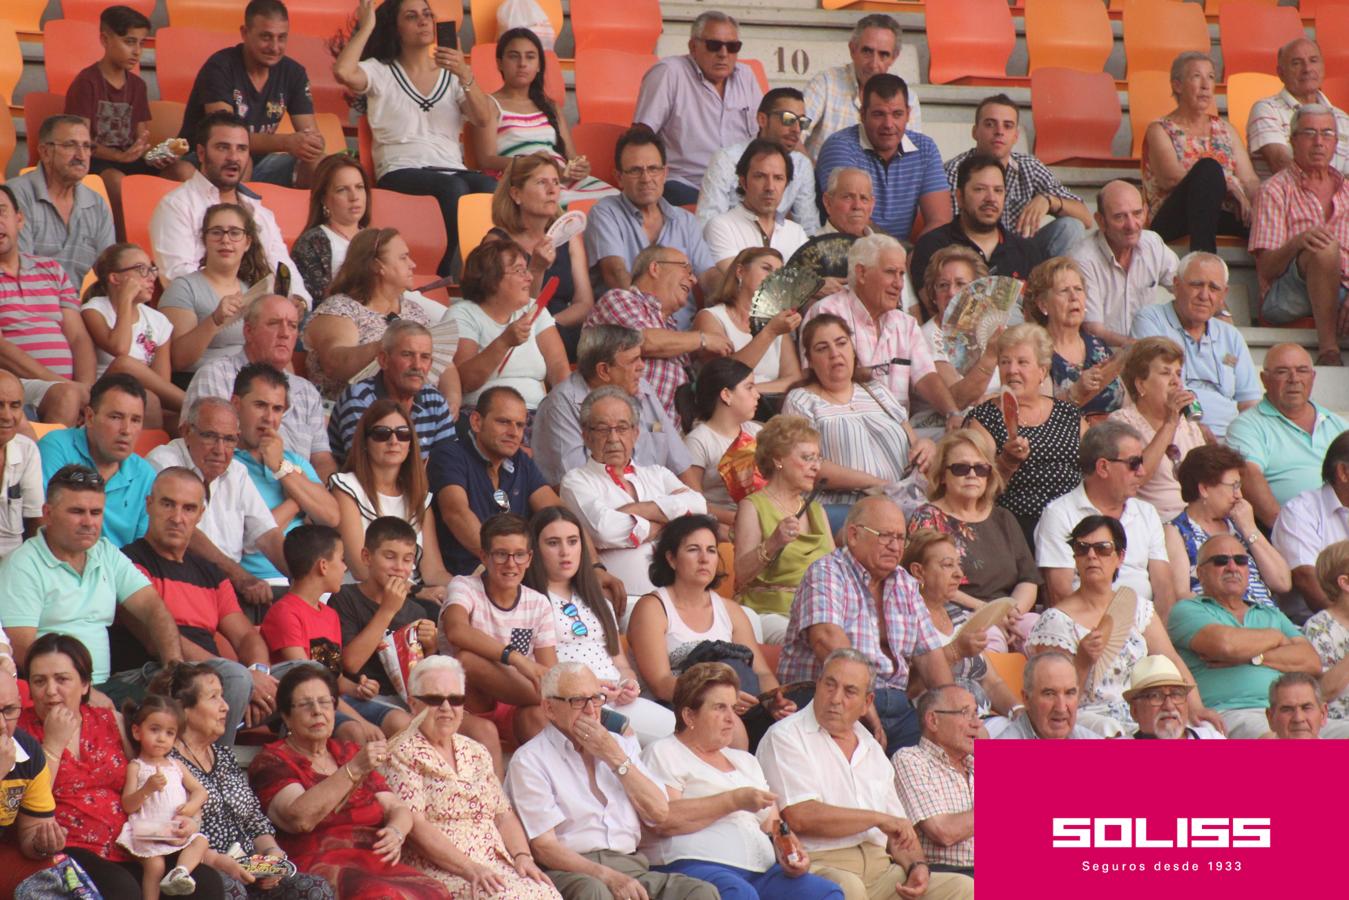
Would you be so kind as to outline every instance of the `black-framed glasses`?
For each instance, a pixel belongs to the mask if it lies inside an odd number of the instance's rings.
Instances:
[[[466,694],[451,694],[447,695],[429,694],[420,694],[413,697],[430,708],[439,708],[447,703],[452,707],[458,708],[463,707],[466,701]]]
[[[621,422],[614,425],[587,426],[592,433],[607,439],[610,435],[615,435],[621,438],[629,435],[634,429],[633,424],[628,422]]]
[[[45,142],[47,146],[56,147],[67,153],[72,153],[78,150],[87,153],[91,153],[94,145],[90,142],[84,142],[72,140],[58,142],[56,141],[49,141]]]
[[[705,46],[709,52],[718,53],[724,48],[731,54],[737,54],[743,48],[743,42],[739,40],[732,40],[728,41],[713,39],[698,38]]]
[[[637,178],[643,177],[656,178],[668,169],[666,164],[661,165],[633,166],[620,170],[620,174],[630,177]]]
[[[1221,568],[1227,566],[1229,562],[1234,562],[1237,566],[1242,567],[1247,566],[1251,560],[1249,554],[1215,554],[1204,560],[1203,564],[1208,564]]]
[[[395,312],[390,312],[385,315],[385,320],[386,324],[391,324],[396,321],[400,320],[400,315]]]
[[[552,696],[548,699],[567,702],[574,710],[582,710],[589,704],[593,704],[597,707],[603,706],[608,700],[608,695],[602,691],[593,695],[569,697],[557,696]]]
[[[774,117],[778,118],[785,127],[791,127],[798,124],[803,131],[809,130],[813,122],[812,117],[800,115],[787,110],[778,110],[771,113]]]
[[[206,229],[203,233],[205,237],[215,240],[222,240],[227,239],[231,241],[237,241],[241,240],[248,235],[248,231],[244,228],[240,227],[232,227],[215,226]]]
[[[159,273],[158,267],[153,264],[141,263],[134,265],[112,270],[112,274],[124,274],[130,272],[136,273],[139,277],[144,278],[157,277]]]
[[[1125,464],[1133,472],[1141,471],[1144,466],[1144,458],[1141,454],[1125,458],[1107,458],[1108,462]]]
[[[412,440],[412,429],[408,426],[391,427],[382,425],[378,425],[367,429],[366,434],[367,438],[378,443],[386,443],[395,438],[400,442],[407,443]]]
[[[562,606],[562,613],[573,620],[569,626],[573,634],[578,637],[587,637],[589,633],[588,627],[581,617],[577,604],[573,601]]]
[[[20,705],[13,705],[0,708],[0,714],[5,720],[10,721],[17,720],[21,715],[24,708]]]
[[[962,477],[966,476],[972,473],[978,477],[982,478],[986,478],[990,476],[992,472],[992,466],[985,463],[952,463],[946,466],[947,470],[957,476]]]
[[[1099,558],[1116,555],[1117,549],[1114,541],[1107,541],[1089,542],[1077,540],[1068,540],[1074,557],[1083,558],[1092,552]]]

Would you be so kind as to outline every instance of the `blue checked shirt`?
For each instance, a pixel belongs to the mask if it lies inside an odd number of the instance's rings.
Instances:
[[[860,168],[870,176],[876,201],[872,221],[874,227],[900,240],[908,240],[923,195],[949,190],[938,147],[932,139],[922,134],[906,130],[898,150],[888,163],[882,160],[872,147],[863,128],[857,124],[832,135],[825,143],[816,162],[817,190],[822,194],[834,169],[845,167]]]
[[[328,435],[333,454],[340,465],[344,460],[351,445],[359,419],[374,402],[388,396],[381,373],[368,379],[349,385],[338,398],[329,420]],[[444,440],[454,439],[455,431],[447,401],[437,389],[428,385],[423,387],[413,400],[411,412],[412,422],[417,434],[420,454],[423,461],[427,459],[435,445]]]

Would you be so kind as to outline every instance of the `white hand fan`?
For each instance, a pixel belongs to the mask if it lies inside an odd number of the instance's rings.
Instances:
[[[1122,587],[1115,592],[1105,614],[1111,619],[1111,629],[1107,637],[1104,650],[1093,666],[1091,674],[1092,684],[1099,684],[1106,676],[1135,626],[1138,598],[1132,588]]]
[[[562,214],[547,230],[546,235],[555,249],[559,249],[573,238],[584,231],[586,224],[586,216],[584,212],[577,210],[571,210]]]
[[[458,325],[454,319],[448,317],[429,328],[433,345],[431,366],[426,380],[427,385],[434,387],[438,384],[440,376],[452,363],[459,339]],[[380,371],[377,357],[350,379],[352,384],[368,379]]]

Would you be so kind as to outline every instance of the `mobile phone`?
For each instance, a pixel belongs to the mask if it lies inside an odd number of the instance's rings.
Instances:
[[[436,23],[437,45],[442,48],[457,49],[457,27],[455,21],[445,21]]]
[[[629,723],[628,717],[623,714],[604,707],[601,711],[601,724],[609,731],[616,734],[623,734],[627,731]]]
[[[285,297],[290,296],[291,280],[291,274],[288,266],[283,262],[278,262],[277,264],[273,290],[275,294]]]

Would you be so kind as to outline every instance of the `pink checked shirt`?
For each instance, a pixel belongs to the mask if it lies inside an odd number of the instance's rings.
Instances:
[[[1332,168],[1330,175],[1338,181],[1338,188],[1332,199],[1330,217],[1326,217],[1321,202],[1307,184],[1304,172],[1294,163],[1270,178],[1260,189],[1253,215],[1248,246],[1249,251],[1277,249],[1294,236],[1310,228],[1323,227],[1343,246],[1349,246],[1349,182]],[[1341,254],[1341,281],[1349,285],[1349,257]],[[1271,284],[1263,276],[1260,280],[1262,298]]]
[[[874,320],[862,302],[852,290],[847,289],[826,297],[812,305],[804,318],[806,322],[823,313],[831,313],[843,319],[852,330],[857,366],[876,367],[875,376],[907,411],[910,405],[911,386],[935,371],[935,365],[917,319],[900,309],[891,310],[880,317],[879,323]],[[804,362],[807,347],[801,347]]]
[[[607,324],[618,325],[637,330],[665,328],[674,331],[678,330],[674,317],[663,317],[660,299],[635,287],[627,289],[611,289],[601,296],[586,319],[585,327]],[[670,358],[646,358],[645,380],[649,383],[673,421],[679,421],[674,399],[677,389],[689,380],[686,369],[689,362],[687,354]]]

